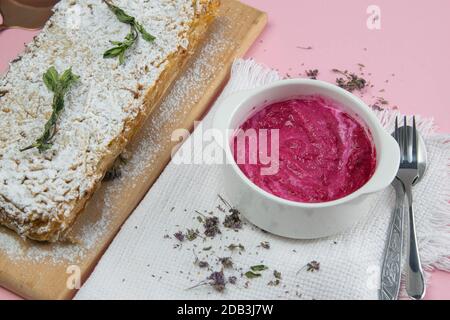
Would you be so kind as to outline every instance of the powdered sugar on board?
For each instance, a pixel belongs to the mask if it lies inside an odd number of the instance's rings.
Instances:
[[[163,128],[177,129],[187,115],[203,96],[203,92],[209,87],[209,83],[223,66],[217,63],[217,58],[222,52],[232,49],[236,44],[233,38],[230,38],[231,22],[227,16],[219,16],[212,25],[210,33],[205,42],[188,66],[186,71],[176,82],[168,95],[157,110],[156,109],[142,129],[136,141],[132,142],[125,152],[129,161],[121,166],[121,177],[111,182],[104,183],[92,201],[101,201],[95,208],[99,208],[99,212],[95,212],[95,218],[85,223],[86,212],[80,218],[84,224],[78,227],[72,236],[77,240],[75,244],[65,244],[61,243],[49,244],[30,243],[21,239],[15,234],[3,228],[0,228],[0,251],[4,251],[9,258],[18,262],[25,260],[37,263],[44,261],[54,264],[65,263],[74,263],[83,259],[100,240],[106,236],[111,228],[110,222],[115,211],[115,202],[121,200],[117,197],[126,188],[135,188],[140,182],[144,173],[158,161],[158,156],[164,146],[170,143],[170,137]],[[101,196],[97,196],[100,192]]]
[[[175,83],[169,95],[164,99],[160,108],[150,118],[142,132],[142,138],[135,144],[131,144],[131,148],[138,148],[133,153],[129,163],[126,166],[128,171],[121,179],[126,179],[131,178],[135,179],[140,177],[140,173],[147,168],[151,167],[155,160],[162,145],[170,144],[170,136],[160,136],[163,131],[163,127],[168,125],[174,129],[181,123],[183,119],[191,110],[201,98],[205,89],[208,87],[208,83],[212,80],[217,71],[224,67],[216,62],[215,57],[223,51],[236,45],[232,39],[226,38],[230,28],[230,20],[225,16],[217,17],[211,28],[211,34],[197,54],[196,58],[190,63],[186,71]]]

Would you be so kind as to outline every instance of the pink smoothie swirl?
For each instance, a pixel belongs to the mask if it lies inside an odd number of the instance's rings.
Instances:
[[[319,96],[302,96],[297,98],[268,105],[245,121],[240,127],[244,132],[249,129],[254,129],[259,140],[258,133],[264,129],[269,132],[273,129],[278,129],[279,141],[279,156],[278,171],[273,174],[265,175],[261,174],[261,169],[268,166],[259,160],[255,163],[248,161],[252,148],[247,147],[250,140],[246,139],[245,156],[244,163],[238,163],[239,168],[253,183],[270,193],[282,198],[299,202],[313,203],[330,201],[341,198],[355,191],[365,184],[373,174],[376,166],[376,151],[370,135],[361,122],[357,120],[344,111],[337,103]],[[238,140],[236,134],[233,139],[235,160],[237,160]],[[268,140],[268,152],[271,152],[270,138]]]

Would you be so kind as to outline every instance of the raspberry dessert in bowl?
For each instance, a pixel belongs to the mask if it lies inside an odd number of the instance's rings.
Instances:
[[[368,213],[370,204],[366,199],[369,195],[388,186],[394,178],[399,166],[399,149],[397,143],[382,127],[374,113],[359,98],[336,86],[322,81],[305,79],[292,79],[279,81],[258,89],[240,92],[223,101],[215,114],[214,127],[225,133],[225,138],[219,142],[225,151],[227,162],[224,166],[226,195],[250,222],[271,233],[292,238],[318,238],[338,233],[353,224]]]

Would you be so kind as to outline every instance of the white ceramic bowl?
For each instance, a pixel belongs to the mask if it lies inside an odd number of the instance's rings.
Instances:
[[[251,222],[262,229],[275,234],[291,238],[304,239],[318,238],[336,234],[351,226],[368,213],[369,209],[366,199],[368,195],[386,188],[393,180],[399,167],[399,148],[397,143],[382,127],[376,116],[364,102],[350,93],[334,85],[319,80],[299,79],[280,80],[272,84],[252,90],[236,93],[223,101],[216,112],[213,127],[227,133],[227,143],[216,140],[224,148],[228,165],[223,165],[226,194],[238,210]],[[293,98],[301,95],[319,95],[330,98],[343,106],[346,112],[362,120],[372,135],[376,150],[377,162],[374,173],[367,183],[359,189],[344,197],[336,200],[319,203],[302,203],[283,199],[265,191],[249,180],[239,168],[234,160],[230,143],[234,133],[246,119],[269,104]]]

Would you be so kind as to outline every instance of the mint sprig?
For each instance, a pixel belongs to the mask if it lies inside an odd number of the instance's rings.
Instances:
[[[110,58],[119,57],[119,63],[123,64],[125,60],[125,53],[129,48],[133,46],[137,39],[140,32],[143,39],[149,42],[153,42],[155,39],[155,37],[147,32],[143,26],[133,17],[129,15],[122,9],[112,4],[112,1],[105,0],[104,1],[120,22],[130,25],[130,31],[127,35],[123,41],[109,41],[115,46],[104,52],[103,57],[106,58]]]
[[[54,93],[52,105],[52,113],[45,125],[43,134],[31,145],[20,150],[21,151],[37,148],[41,153],[51,148],[52,146],[51,140],[54,136],[56,132],[56,123],[64,107],[64,97],[71,85],[75,83],[79,78],[79,76],[75,75],[70,68],[68,69],[60,76],[56,68],[52,66],[46,72],[43,76],[44,83],[49,90]]]

